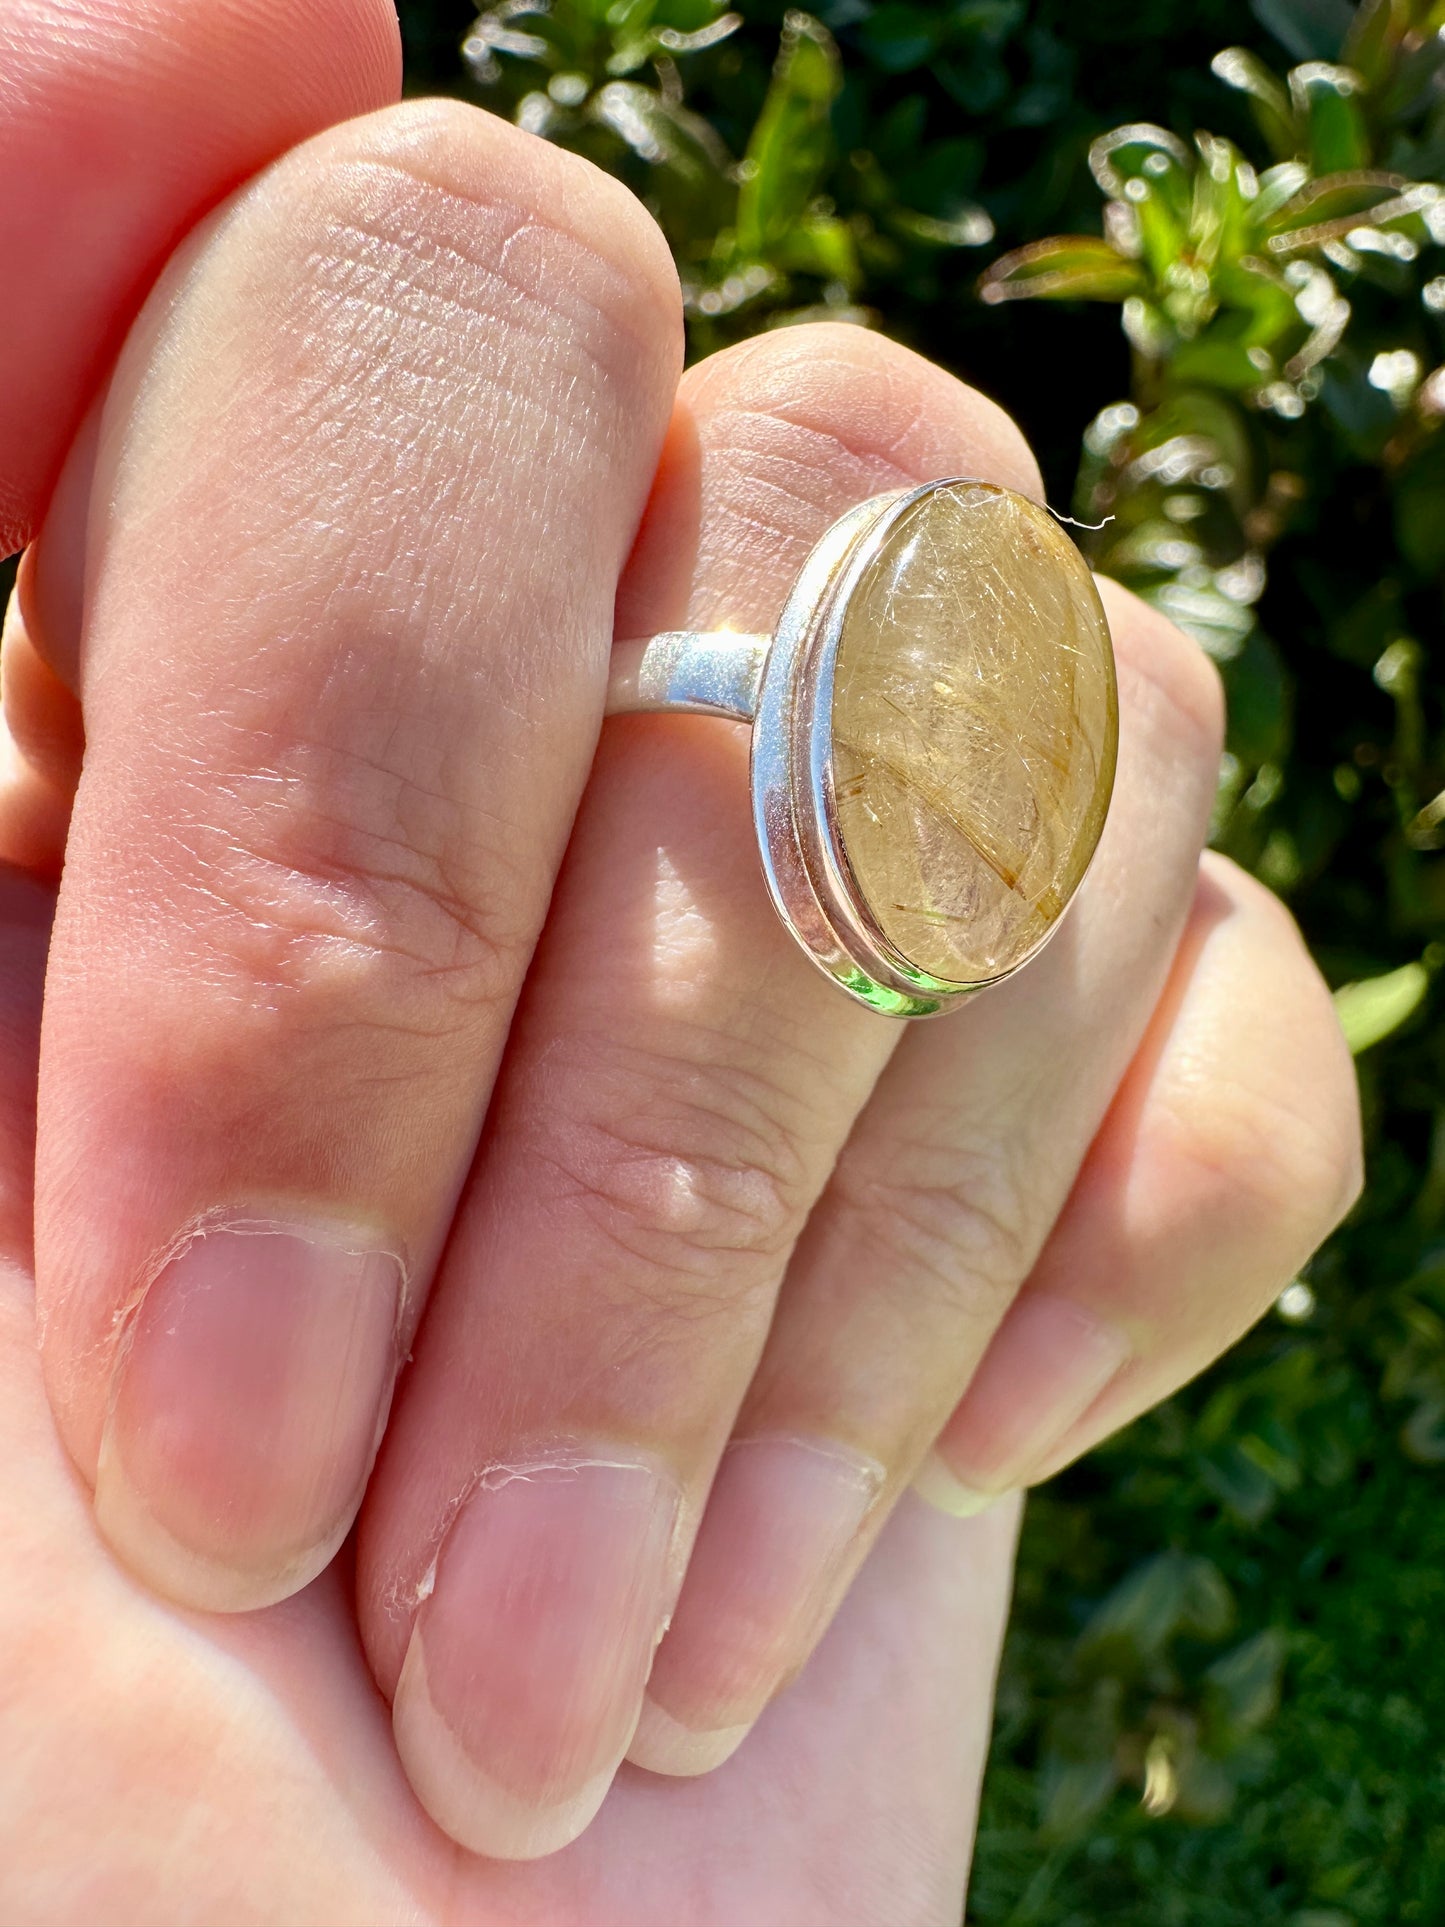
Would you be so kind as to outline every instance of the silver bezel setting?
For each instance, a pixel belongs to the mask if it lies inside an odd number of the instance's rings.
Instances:
[[[997,490],[999,485],[968,478],[949,478],[873,497],[844,515],[827,530],[799,572],[772,637],[672,633],[616,646],[608,712],[673,709],[752,720],[751,787],[755,827],[766,883],[777,913],[812,961],[853,997],[877,1011],[901,1018],[920,1018],[951,1008],[1030,963],[1057,930],[1060,917],[1008,969],[986,979],[962,983],[936,978],[902,955],[878,926],[852,873],[837,816],[833,761],[833,702],[837,656],[851,597],[896,525],[915,505],[940,490],[964,486]]]

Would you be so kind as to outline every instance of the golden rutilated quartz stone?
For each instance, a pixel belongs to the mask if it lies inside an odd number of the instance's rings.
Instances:
[[[1043,508],[990,484],[961,481],[928,494],[900,517],[850,596],[837,648],[832,710],[834,808],[844,858],[876,928],[910,965],[953,984],[985,981],[1021,964],[1059,918],[1091,859],[1109,803],[1117,750],[1117,693],[1108,627],[1092,578],[1077,549]]]

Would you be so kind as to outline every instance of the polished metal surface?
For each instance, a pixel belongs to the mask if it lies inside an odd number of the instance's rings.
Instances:
[[[658,710],[717,715],[750,722],[755,714],[758,688],[771,642],[769,637],[730,633],[664,632],[654,636],[614,644],[606,710],[607,715]]]
[[[974,995],[985,984],[947,982],[922,971],[899,953],[873,919],[850,870],[836,815],[833,779],[833,703],[835,664],[849,598],[900,516],[928,495],[964,477],[877,496],[845,514],[820,539],[796,579],[772,636],[670,632],[615,645],[605,713],[671,710],[752,722],[752,804],[765,882],[780,918],[819,969],[872,1009],[903,1019],[933,1015]],[[1057,927],[1057,921],[1028,955],[1035,956]]]

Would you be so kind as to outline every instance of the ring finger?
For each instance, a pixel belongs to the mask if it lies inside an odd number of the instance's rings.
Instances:
[[[586,1824],[633,1732],[651,1654],[673,1604],[707,1491],[763,1345],[793,1245],[903,1028],[850,1002],[813,970],[771,916],[746,806],[745,734],[719,721],[650,717],[609,726],[512,1036],[481,1158],[368,1503],[362,1541],[362,1622],[413,1782],[436,1819],[475,1849],[520,1856],[558,1845]],[[967,473],[1036,493],[1037,479],[1018,435],[988,403],[905,351],[855,329],[822,327],[766,338],[690,374],[622,595],[621,630],[770,626],[802,558],[838,513],[870,495],[942,474]],[[1143,668],[1125,687],[1133,758],[1089,946],[1073,943],[1032,990],[1043,960],[977,1008],[904,1045],[949,1062],[954,1141],[975,1139],[1003,1164],[1034,1155],[1041,1171],[1029,1235],[1041,1242],[1128,1061],[1167,967],[1192,885],[1217,758],[1217,704],[1207,668],[1186,657],[1204,719],[1177,718]],[[853,1432],[800,1423],[725,1459],[708,1517],[735,1515],[741,1486],[767,1530],[734,1547],[736,1586],[795,1627],[817,1624],[833,1604],[847,1548],[914,1469],[904,1452],[868,1446],[866,1414]],[[1004,1024],[1020,1075],[967,1085],[965,1036],[989,1035]],[[1076,1074],[1062,1096],[1048,1081],[1063,1038]]]

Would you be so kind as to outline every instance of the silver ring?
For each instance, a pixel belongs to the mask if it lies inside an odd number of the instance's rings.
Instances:
[[[615,645],[606,713],[677,710],[752,723],[752,804],[763,869],[777,914],[814,962],[850,994],[877,1010],[903,1018],[931,1015],[1010,975],[1034,956],[1055,930],[1090,865],[1107,814],[1117,755],[1118,699],[1109,627],[1092,577],[1076,547],[1043,507],[994,484],[960,477],[878,496],[845,513],[824,535],[801,568],[772,636],[672,632]]]

